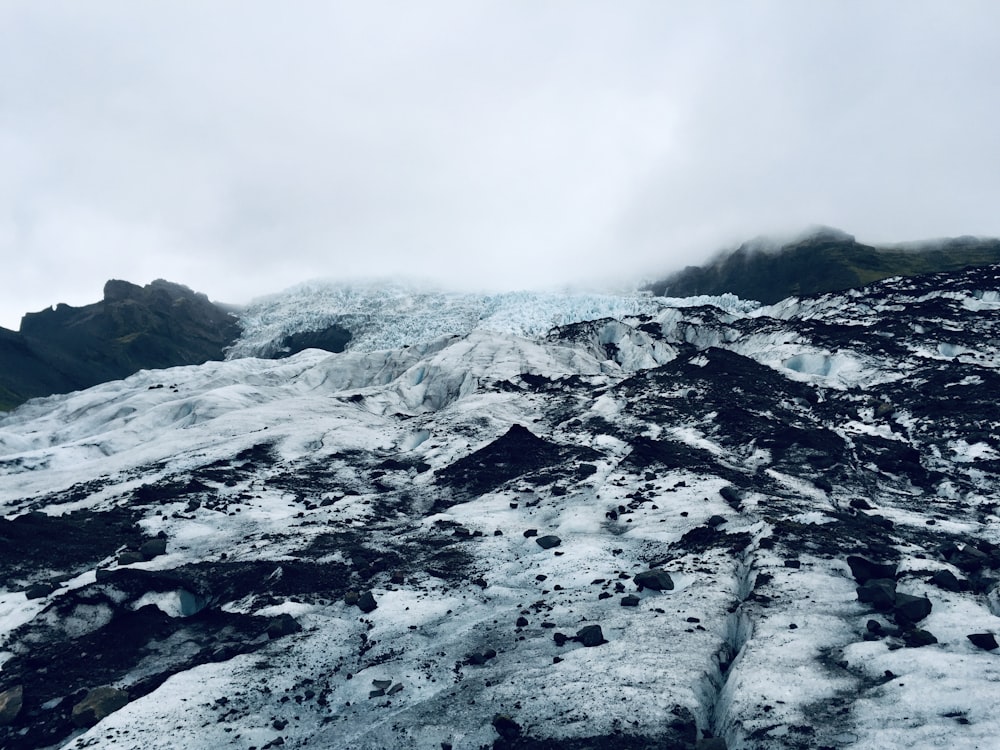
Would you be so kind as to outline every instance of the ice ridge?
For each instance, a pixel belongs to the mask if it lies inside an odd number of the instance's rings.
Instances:
[[[542,336],[555,327],[593,320],[655,315],[668,308],[712,305],[733,314],[743,314],[758,308],[760,303],[740,299],[732,294],[671,298],[657,297],[647,294],[552,293],[523,291],[488,294],[460,293],[410,287],[398,284],[356,285],[314,281],[293,287],[278,294],[255,300],[241,314],[242,335],[227,352],[227,359],[272,355],[282,350],[284,338],[298,332],[322,330],[337,323],[353,334],[347,349],[358,351],[373,351],[398,348],[426,342],[445,335],[464,335],[477,329],[535,338]]]

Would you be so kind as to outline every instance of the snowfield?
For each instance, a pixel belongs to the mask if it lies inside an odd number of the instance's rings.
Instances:
[[[393,288],[374,293],[315,284],[257,304],[245,317],[245,334],[228,361],[138,374],[81,392],[31,401],[0,420],[0,746],[7,748],[570,748],[728,748],[734,750],[915,747],[992,748],[1000,734],[1000,654],[992,637],[1000,631],[1000,454],[998,269],[978,269],[761,307],[733,299],[575,298],[535,295],[451,296]],[[344,353],[309,350],[281,360],[257,359],[292,333],[336,323],[355,335]]]

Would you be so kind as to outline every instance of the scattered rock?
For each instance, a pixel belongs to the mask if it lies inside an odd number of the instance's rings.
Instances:
[[[592,647],[601,645],[608,642],[604,638],[600,625],[588,625],[578,631],[574,639],[582,645],[586,647]]]
[[[102,686],[89,691],[85,698],[72,707],[72,720],[75,726],[84,728],[93,726],[112,713],[126,705],[129,701],[128,693],[122,690],[108,686]]]
[[[519,616],[515,623],[516,627],[521,628],[528,626],[529,622],[525,617]]]
[[[896,600],[896,583],[894,579],[884,578],[869,579],[862,585],[857,588],[857,596],[859,601],[872,604],[876,610],[886,612],[892,609]]]
[[[726,485],[718,491],[723,498],[732,508],[737,510],[741,507],[743,499],[742,493],[734,487],[730,485]]]
[[[861,556],[852,555],[847,557],[847,562],[852,572],[853,576],[858,583],[863,585],[873,579],[895,579],[896,571],[896,564],[891,564],[874,562]]]
[[[118,554],[117,562],[119,566],[124,566],[146,561],[146,559],[138,550],[127,549]]]
[[[558,546],[562,543],[559,537],[552,535],[546,535],[536,539],[537,544],[544,549],[550,549]]]
[[[21,710],[23,703],[23,686],[19,685],[0,693],[0,726],[10,725],[17,718]]]
[[[935,572],[930,581],[939,588],[948,591],[957,592],[962,590],[962,582],[949,570],[944,569]]]
[[[620,603],[622,607],[637,607],[640,602],[640,598],[634,594],[630,594],[622,598]]]
[[[492,725],[501,738],[508,742],[513,742],[522,734],[522,727],[508,715],[502,714],[496,714],[492,721]]]
[[[784,567],[794,569],[801,569],[801,562],[796,559],[788,559],[783,562]]]
[[[143,543],[140,547],[138,552],[146,560],[150,560],[166,553],[167,542],[165,538],[154,538]]]
[[[44,597],[56,590],[56,586],[47,582],[43,582],[28,587],[25,591],[26,598],[30,600]]]
[[[266,633],[269,639],[275,639],[301,631],[302,627],[298,621],[289,614],[285,613],[270,619],[267,626]]]
[[[897,592],[893,609],[893,613],[896,618],[898,623],[901,620],[907,623],[916,623],[930,614],[932,607],[930,600],[925,597],[917,597]]]
[[[911,648],[927,646],[938,642],[937,638],[927,631],[920,629],[910,629],[902,634],[902,638],[906,646]]]
[[[657,568],[645,571],[636,575],[633,580],[640,589],[646,588],[659,591],[666,590],[673,590],[674,584],[669,574],[661,569]]]
[[[849,502],[850,507],[859,510],[872,510],[873,506],[871,505],[865,500],[861,498],[854,498]]]
[[[998,648],[998,643],[993,633],[977,633],[967,635],[967,638],[977,647],[984,650],[990,651]],[[2,696],[0,696],[0,704],[2,704]]]
[[[717,514],[712,516],[706,521],[706,525],[713,527],[718,527],[727,523],[727,519],[723,516]]]
[[[527,529],[522,533],[525,538],[537,537],[538,533],[538,529],[530,528],[532,529]]]
[[[363,612],[367,614],[375,610],[378,606],[374,597],[370,591],[368,591],[361,594],[356,602],[356,606]]]

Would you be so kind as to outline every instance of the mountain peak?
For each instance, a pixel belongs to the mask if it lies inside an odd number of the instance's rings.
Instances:
[[[657,295],[670,296],[734,294],[744,299],[770,304],[791,296],[805,296],[858,287],[893,276],[906,276],[982,266],[1000,262],[1000,240],[963,238],[937,240],[907,245],[878,247],[861,243],[852,235],[834,228],[819,225],[791,238],[757,238],[719,255],[704,266],[690,266],[646,288]]]

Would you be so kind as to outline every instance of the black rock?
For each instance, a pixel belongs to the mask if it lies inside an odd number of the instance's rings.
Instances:
[[[874,508],[865,500],[861,498],[855,498],[850,501],[850,507],[859,510],[870,510]]]
[[[18,717],[23,705],[23,686],[19,685],[1,692],[0,693],[0,727],[10,724]]]
[[[356,605],[361,611],[367,614],[373,611],[377,608],[377,603],[371,592],[364,592],[359,597]]]
[[[57,589],[53,584],[46,582],[32,585],[25,590],[26,598],[30,600],[33,599],[43,598]]]
[[[167,545],[166,539],[162,538],[155,538],[147,541],[143,542],[138,551],[140,555],[148,561],[158,556],[165,554]]]
[[[592,647],[601,645],[608,642],[604,638],[600,625],[588,625],[578,631],[574,639],[586,647]]]
[[[119,566],[124,566],[146,561],[146,557],[136,550],[127,549],[118,554],[117,562]]]
[[[723,516],[717,514],[712,516],[706,521],[706,525],[713,527],[717,527],[725,524],[729,521]]]
[[[907,647],[912,648],[927,646],[938,642],[937,638],[927,631],[920,629],[912,629],[902,633],[902,639]]]
[[[894,579],[886,578],[878,578],[869,580],[857,588],[858,601],[872,604],[876,610],[885,612],[891,610],[896,600],[896,583]]]
[[[896,574],[896,564],[891,564],[874,562],[861,556],[852,555],[847,557],[847,563],[852,571],[852,575],[859,584],[864,584],[873,579],[894,579]]]
[[[967,637],[973,645],[984,650],[990,651],[998,648],[998,643],[993,633],[977,633],[967,635]]]
[[[896,618],[898,623],[916,623],[930,614],[932,607],[930,600],[925,597],[917,597],[901,593],[896,593],[895,602],[893,608],[893,613]]]
[[[522,734],[522,727],[513,719],[509,716],[504,714],[496,714],[493,718],[492,725],[501,738],[509,742],[515,741]]]
[[[528,626],[529,622],[525,617],[519,616],[515,623],[516,627],[522,628]]]
[[[783,562],[784,567],[788,568],[797,569],[801,569],[801,562],[796,559],[788,559]]]
[[[945,569],[935,572],[931,579],[932,583],[943,590],[955,592],[962,590],[962,583],[951,571]]]
[[[523,536],[526,538],[536,537],[538,534],[538,530],[533,528],[531,529],[527,529],[523,532]]]
[[[640,598],[632,594],[626,596],[621,599],[620,603],[622,607],[637,607],[640,602]]]
[[[562,543],[559,537],[552,535],[546,535],[536,539],[537,544],[544,549],[550,549],[558,546]]]
[[[274,639],[302,631],[302,626],[289,614],[285,613],[275,617],[271,618],[267,626],[266,632],[269,639]]]
[[[733,486],[727,485],[720,489],[720,494],[732,508],[737,509],[741,508],[743,497],[742,493]]]
[[[973,546],[966,544],[963,548],[955,551],[948,559],[953,564],[965,573],[972,573],[989,566],[990,561],[989,556]]]
[[[557,631],[553,633],[553,640],[557,646],[562,647],[569,639],[569,637],[562,633]]]
[[[633,580],[640,590],[644,588],[661,591],[664,590],[673,590],[674,584],[669,574],[665,571],[659,568],[655,568],[640,573],[635,576]]]

